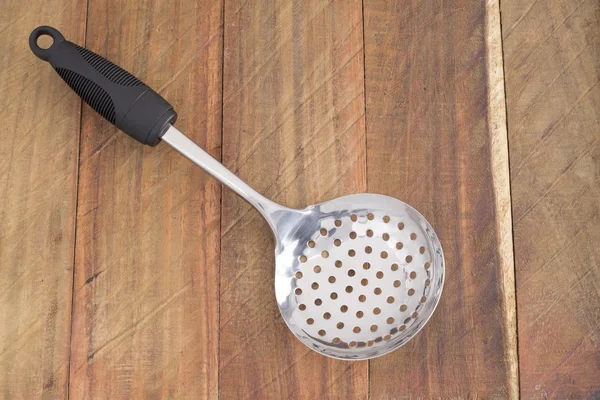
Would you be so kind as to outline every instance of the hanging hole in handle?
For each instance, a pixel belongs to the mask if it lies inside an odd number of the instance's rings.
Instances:
[[[38,37],[36,43],[41,49],[46,50],[50,48],[54,44],[54,40],[51,36],[46,34],[43,34]]]
[[[29,44],[32,51],[36,56],[43,60],[48,61],[50,55],[50,51],[58,44],[65,40],[63,35],[57,29],[47,26],[41,26],[33,30],[29,38]],[[43,39],[40,37],[44,36]]]

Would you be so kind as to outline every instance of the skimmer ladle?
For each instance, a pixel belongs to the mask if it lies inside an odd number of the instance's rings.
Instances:
[[[232,173],[173,126],[177,116],[172,107],[162,97],[126,71],[92,52],[65,40],[61,33],[54,28],[44,26],[34,29],[29,40],[31,49],[35,55],[51,64],[66,83],[88,104],[102,116],[133,138],[152,147],[162,140],[226,185],[256,208],[267,221],[275,237],[275,290],[277,302],[283,318],[292,332],[307,346],[327,356],[343,359],[366,359],[382,355],[399,347],[415,336],[432,315],[441,295],[444,278],[444,260],[441,245],[432,227],[414,208],[401,201],[384,195],[368,194],[350,195],[298,210],[285,207],[266,199]],[[41,35],[52,36],[53,43],[47,50],[38,46],[37,41]]]

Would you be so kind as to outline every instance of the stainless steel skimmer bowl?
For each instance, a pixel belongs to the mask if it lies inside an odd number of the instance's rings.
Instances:
[[[287,208],[267,199],[255,191],[171,125],[162,139],[244,198],[260,212],[272,229],[275,239],[275,291],[278,305],[284,320],[296,337],[313,350],[330,357],[356,360],[373,358],[387,353],[401,346],[418,333],[432,315],[442,292],[444,277],[444,260],[441,245],[431,225],[410,205],[391,197],[374,194],[360,194],[350,195],[298,210]]]

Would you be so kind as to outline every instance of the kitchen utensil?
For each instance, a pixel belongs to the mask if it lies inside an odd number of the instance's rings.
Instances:
[[[440,298],[444,279],[444,261],[441,245],[432,227],[416,210],[404,202],[384,195],[368,194],[350,195],[298,210],[285,207],[263,197],[175,128],[176,112],[162,97],[126,71],[92,52],[65,40],[62,34],[54,28],[43,26],[34,30],[30,37],[30,47],[35,55],[51,64],[64,81],[88,104],[102,116],[133,138],[147,145],[154,146],[162,140],[227,186],[255,207],[267,221],[275,236],[275,292],[280,311],[290,330],[307,346],[327,356],[343,359],[366,359],[382,355],[399,347],[412,338],[430,318]],[[42,34],[53,38],[53,43],[47,50],[38,46],[37,41]]]

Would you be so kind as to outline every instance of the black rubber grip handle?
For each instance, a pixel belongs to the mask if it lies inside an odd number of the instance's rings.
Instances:
[[[175,122],[177,115],[172,106],[157,93],[131,74],[104,58],[86,49],[66,40],[58,30],[47,26],[40,26],[31,33],[29,43],[31,50],[37,57],[50,63],[61,77],[86,103],[107,120],[139,142],[152,146],[157,144],[170,125]],[[54,41],[48,49],[41,48],[36,42],[41,35],[49,35]]]

